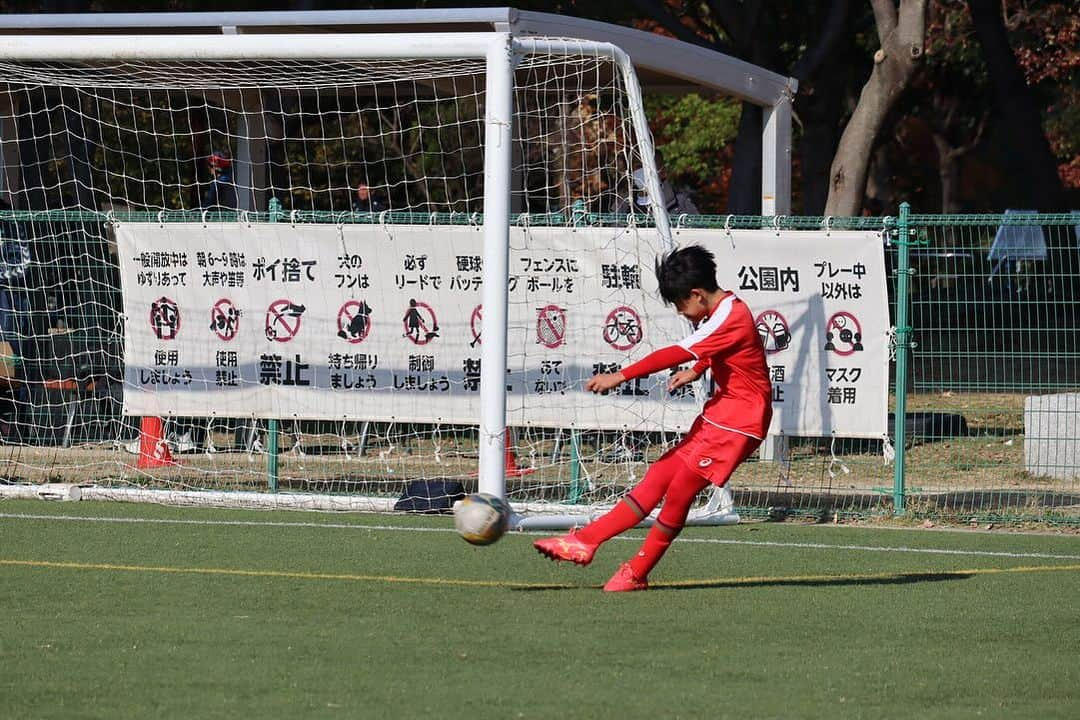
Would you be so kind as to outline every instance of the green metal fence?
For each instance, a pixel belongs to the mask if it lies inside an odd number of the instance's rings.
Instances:
[[[1019,212],[1000,215],[942,216],[914,215],[908,218],[910,244],[897,244],[898,272],[907,254],[911,272],[898,277],[896,299],[898,326],[904,308],[910,309],[911,348],[897,347],[896,403],[907,402],[903,426],[909,461],[900,477],[904,506],[914,513],[986,516],[1080,523],[1080,370],[1080,213],[1049,215]]]
[[[901,514],[911,517],[986,522],[1001,520],[1080,524],[1080,213],[1044,214],[1017,211],[998,215],[910,215],[906,203],[895,218],[694,218],[697,226],[818,228],[885,229],[891,319],[896,331],[889,424],[896,458],[886,467],[878,444],[817,438],[793,438],[787,464],[761,464],[736,476],[736,503],[748,514],[801,514],[826,520],[845,515]]]
[[[945,216],[909,214],[905,206],[898,216],[885,218],[698,216],[679,219],[683,226],[718,228],[867,229],[883,231],[889,279],[890,314],[897,332],[890,423],[895,459],[887,463],[882,442],[825,438],[791,438],[788,458],[748,463],[733,479],[737,507],[747,516],[799,514],[828,519],[846,515],[904,514],[911,517],[1080,523],[1080,213]],[[122,329],[118,271],[106,214],[76,212],[0,213],[5,241],[3,291],[6,337],[15,340],[22,363],[0,410],[0,430],[5,445],[1,481],[81,480],[91,466],[65,451],[116,446],[136,439],[138,430],[120,417]],[[483,218],[463,214],[371,216],[335,213],[253,213],[237,219],[302,223],[354,222],[479,223]],[[233,471],[223,465],[205,477],[215,482],[242,473],[247,486],[278,490],[277,424],[272,422],[266,466]],[[589,215],[571,218],[554,215],[521,219],[532,225],[609,224],[622,218]],[[230,219],[178,212],[131,215],[129,221],[160,222]],[[551,439],[522,430],[518,455]],[[8,272],[19,263],[17,238],[29,248],[32,259],[20,274]],[[123,464],[94,455],[104,477],[114,477]],[[610,438],[583,434],[574,442],[595,444],[595,455]],[[575,499],[579,491],[573,452],[567,472]],[[474,442],[469,429],[458,429],[455,444]],[[292,432],[324,432],[326,427],[294,426]],[[145,471],[134,482],[156,482]],[[511,491],[528,491],[527,477]],[[284,470],[282,490],[291,486]]]

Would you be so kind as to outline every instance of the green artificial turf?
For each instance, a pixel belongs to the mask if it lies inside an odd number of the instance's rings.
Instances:
[[[612,540],[587,569],[545,561],[529,547],[535,536],[511,533],[491,548],[470,547],[452,533],[449,518],[234,511],[109,504],[0,502],[0,714],[5,718],[776,718],[1074,718],[1080,716],[1080,545],[1079,537],[756,524],[686,530],[653,575],[653,591],[606,595],[597,588],[637,548],[637,538]]]

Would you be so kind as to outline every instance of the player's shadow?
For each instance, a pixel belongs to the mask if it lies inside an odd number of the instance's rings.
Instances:
[[[659,582],[650,585],[649,591],[676,591],[725,588],[782,587],[833,587],[856,586],[883,586],[970,579],[976,573],[961,571],[941,571],[882,574],[869,576],[841,576],[734,578],[718,578],[714,580],[702,580]],[[540,591],[596,589],[603,586],[591,585],[572,585],[551,583],[517,587],[512,589],[527,592]]]
[[[869,576],[845,576],[789,577],[737,578],[678,582],[661,582],[650,586],[650,590],[681,590],[715,588],[772,587],[825,587],[903,585],[915,583],[936,582],[968,579],[975,574],[959,571],[945,571],[943,572],[920,572],[885,574]]]

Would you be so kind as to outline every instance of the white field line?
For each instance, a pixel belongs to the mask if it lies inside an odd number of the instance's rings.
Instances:
[[[1080,560],[1080,555],[1043,553],[967,550],[944,548],[922,548],[906,546],[880,546],[819,543],[740,540],[715,538],[694,538],[682,536],[677,541],[681,544],[688,543],[789,549],[840,550],[864,552],[894,553],[1023,559]],[[20,519],[53,521],[208,526],[321,528],[334,529],[398,532],[455,533],[453,528],[430,528],[384,525],[335,523],[221,520],[202,520],[155,518],[122,518],[0,513],[0,519]],[[620,536],[614,539],[640,542],[641,538]],[[538,535],[544,533],[520,533]]]

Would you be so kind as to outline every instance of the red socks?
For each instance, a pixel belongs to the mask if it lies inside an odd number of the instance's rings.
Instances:
[[[630,566],[634,577],[640,580],[646,579],[649,573],[662,557],[681,530],[681,528],[671,528],[658,521],[653,525],[639,551],[630,561]]]
[[[652,465],[641,482],[610,511],[574,533],[579,540],[590,545],[598,545],[635,526],[649,514],[663,497],[664,507],[637,554],[630,560],[633,576],[644,581],[681,531],[692,503],[698,492],[708,485],[709,481],[688,468],[674,453],[669,453]]]
[[[588,544],[598,545],[623,532],[635,526],[646,516],[631,496],[628,495],[609,512],[579,530],[575,533],[577,538]]]

